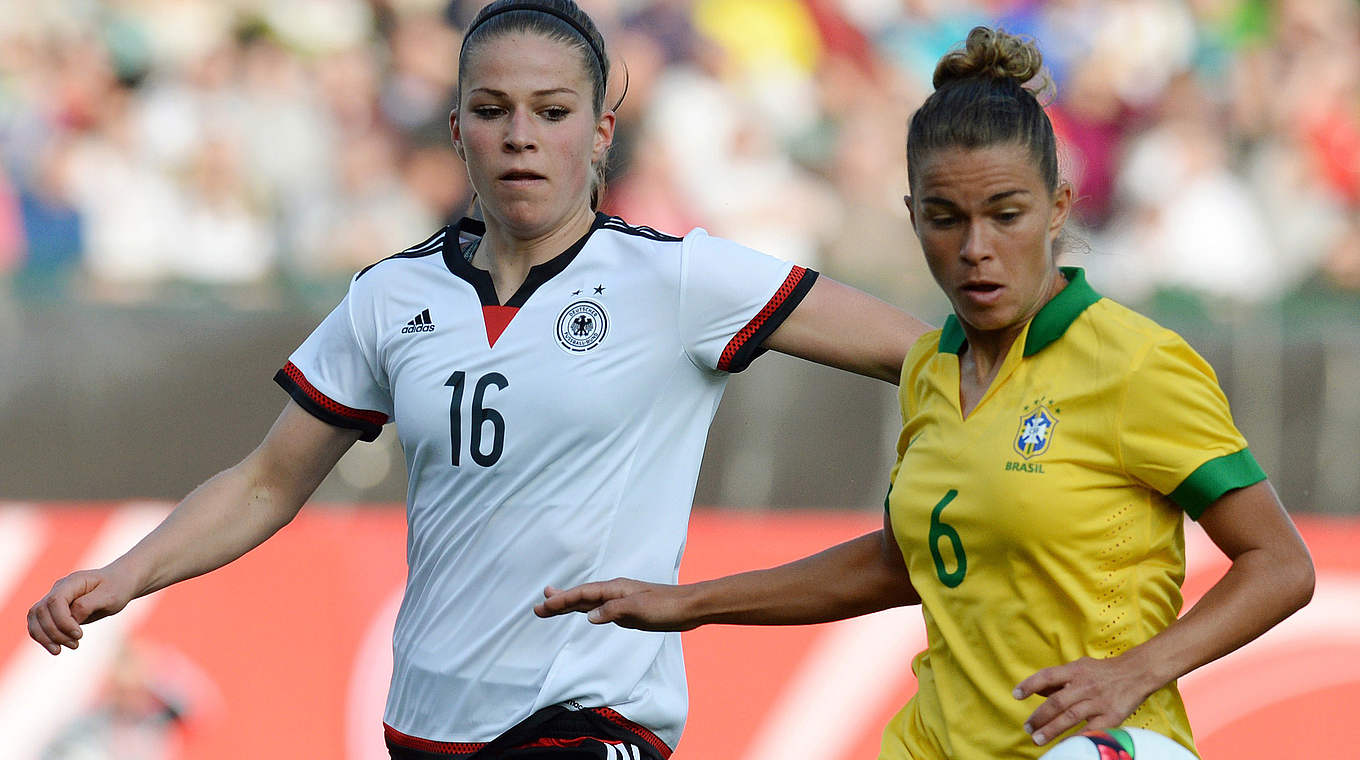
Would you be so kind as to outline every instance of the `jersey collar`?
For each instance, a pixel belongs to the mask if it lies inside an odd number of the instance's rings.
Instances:
[[[480,239],[485,233],[485,223],[479,220],[463,217],[444,239],[443,259],[450,272],[471,284],[476,291],[483,306],[496,306],[500,304],[489,272],[474,267],[463,255],[463,244]],[[562,253],[547,261],[532,267],[524,283],[503,305],[511,307],[522,307],[532,293],[566,268],[582,250],[591,236],[609,217],[597,211],[595,218],[589,230]]]
[[[1074,267],[1063,267],[1059,270],[1068,281],[1068,285],[1039,310],[1028,326],[1023,355],[1027,357],[1034,355],[1061,337],[1069,327],[1086,308],[1100,300],[1101,296],[1087,283],[1083,269]],[[938,343],[940,353],[959,354],[966,342],[966,336],[956,316],[952,314],[947,318]]]

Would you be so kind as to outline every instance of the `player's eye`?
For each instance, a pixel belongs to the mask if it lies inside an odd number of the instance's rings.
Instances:
[[[1005,210],[994,215],[996,219],[1004,224],[1009,224],[1015,222],[1021,216],[1021,212],[1014,210]]]
[[[564,119],[570,114],[570,110],[564,107],[556,106],[545,108],[542,112],[545,118],[551,121],[560,121]]]
[[[491,105],[482,105],[471,108],[472,113],[479,118],[486,119],[497,118],[505,113],[505,109],[499,106]]]

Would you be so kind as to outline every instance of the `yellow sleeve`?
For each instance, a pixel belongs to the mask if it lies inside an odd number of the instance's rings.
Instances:
[[[1118,421],[1118,442],[1123,471],[1173,500],[1194,520],[1222,494],[1266,479],[1231,418],[1228,402],[1210,365],[1177,335],[1168,332],[1159,337],[1136,359],[1130,372]]]

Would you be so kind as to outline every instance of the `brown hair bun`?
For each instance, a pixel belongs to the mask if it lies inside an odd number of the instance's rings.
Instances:
[[[1039,97],[1052,95],[1052,82],[1042,66],[1042,56],[1035,42],[997,29],[978,27],[971,30],[963,44],[940,59],[933,77],[935,89],[911,117],[908,129],[907,152],[909,177],[916,177],[926,155],[936,150],[951,147],[974,148],[1005,144],[1025,145],[1050,192],[1059,188],[1056,136]]]
[[[934,73],[932,83],[936,90],[954,81],[977,78],[988,79],[1010,79],[1022,86],[1042,74],[1042,55],[1034,41],[1001,30],[978,26],[970,31],[962,48],[949,52],[940,59]],[[1036,86],[1028,88],[1034,93],[1046,89],[1050,85],[1046,76]]]

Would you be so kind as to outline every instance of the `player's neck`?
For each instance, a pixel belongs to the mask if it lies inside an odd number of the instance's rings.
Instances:
[[[587,206],[572,213],[563,223],[548,231],[537,235],[522,235],[488,217],[486,221],[486,230],[472,258],[472,265],[489,272],[501,303],[505,303],[525,281],[532,267],[551,260],[566,250],[589,231],[595,219],[594,212]]]
[[[960,386],[960,405],[965,419],[981,400],[995,379],[1011,348],[1019,334],[1018,330],[1008,335],[1000,335],[1000,331],[983,333],[977,340],[970,334],[959,358]]]
[[[972,378],[986,388],[995,376],[998,369],[1005,360],[1012,346],[1024,328],[1024,324],[1003,330],[989,331],[980,331],[965,329],[966,341],[960,366],[962,372],[966,371],[972,374]]]

